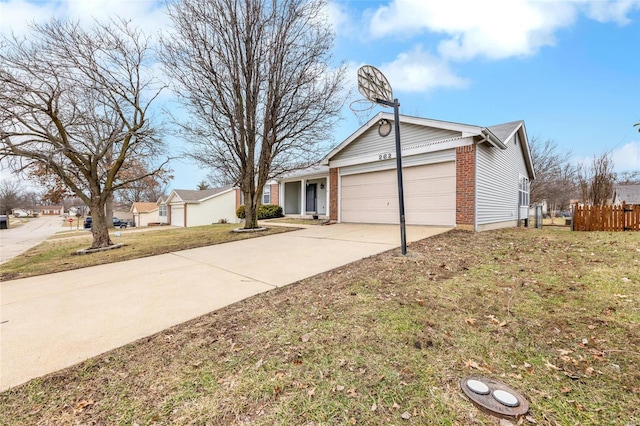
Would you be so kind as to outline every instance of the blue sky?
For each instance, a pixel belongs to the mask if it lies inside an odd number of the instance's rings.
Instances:
[[[356,69],[363,64],[374,65],[385,73],[401,104],[400,113],[469,124],[485,126],[524,119],[529,138],[554,139],[561,150],[571,150],[574,163],[587,160],[611,150],[617,171],[640,170],[640,132],[632,125],[640,120],[640,0],[581,0],[561,1],[539,0],[397,0],[393,1],[335,0],[327,11],[337,36],[333,55],[337,63],[343,60],[350,67],[349,87],[353,92],[350,101],[360,98],[356,88]],[[159,2],[152,0],[67,0],[45,1],[0,0],[0,30],[6,33],[10,28],[19,33],[23,32],[29,19],[47,19],[52,16],[88,20],[92,16],[103,17],[107,14],[117,14],[131,19],[149,34],[154,34],[169,24]],[[190,164],[174,163],[176,177],[170,187],[192,189],[207,173]],[[339,143],[359,127],[358,121],[346,105],[343,119],[333,131],[333,144]]]

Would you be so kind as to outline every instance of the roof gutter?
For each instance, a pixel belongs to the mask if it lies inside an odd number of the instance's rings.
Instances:
[[[506,149],[506,145],[494,134],[488,129],[484,127],[481,131],[481,135],[483,136],[483,140],[480,142],[485,142],[485,141],[491,144],[492,146],[497,147],[501,149]]]

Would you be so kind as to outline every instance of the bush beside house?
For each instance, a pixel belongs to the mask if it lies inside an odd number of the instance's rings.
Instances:
[[[264,205],[260,205],[258,209],[258,220],[270,219],[275,218],[284,217],[282,207],[277,205],[271,204],[266,204]],[[241,219],[246,219],[245,209],[245,205],[240,205],[236,212],[237,217]]]

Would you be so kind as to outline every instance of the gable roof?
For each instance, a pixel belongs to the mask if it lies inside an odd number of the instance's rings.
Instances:
[[[621,202],[623,201],[627,204],[640,204],[640,184],[628,184],[624,185],[616,185],[614,188],[614,202],[618,201]]]
[[[528,142],[528,138],[525,125],[523,119],[506,123],[490,126],[486,129],[490,131],[504,143],[508,141],[517,133],[519,133],[519,140],[521,141],[523,154],[525,160],[525,164],[530,175],[531,179],[535,179],[535,173],[532,162],[530,148]]]
[[[186,203],[200,203],[221,194],[225,193],[234,189],[235,187],[229,186],[219,188],[203,190],[183,190],[179,189],[173,190],[166,200],[167,204],[171,202],[175,197]]]
[[[500,149],[507,149],[506,143],[516,132],[520,132],[520,140],[523,141],[522,146],[523,154],[527,168],[532,179],[536,178],[530,154],[530,150],[523,120],[519,120],[501,124],[486,127],[411,116],[404,115],[400,115],[399,118],[400,123],[412,124],[416,125],[460,132],[462,137],[475,137],[479,138],[477,143],[487,143]],[[377,124],[383,119],[393,121],[395,116],[390,113],[380,112],[357,130],[341,143],[327,154],[321,162],[321,164],[327,165],[331,159],[353,142],[369,129]]]
[[[135,209],[138,213],[145,213],[153,211],[158,209],[158,207],[157,203],[151,202],[134,202],[131,207],[131,211],[132,213]]]

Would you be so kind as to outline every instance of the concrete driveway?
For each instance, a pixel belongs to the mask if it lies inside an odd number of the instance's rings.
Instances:
[[[72,365],[107,351],[255,295],[399,246],[399,226],[338,224],[329,226],[318,226],[298,231],[189,250],[129,261],[0,283],[1,306],[0,321],[0,391]],[[420,240],[446,231],[450,228],[408,226],[407,242]]]

